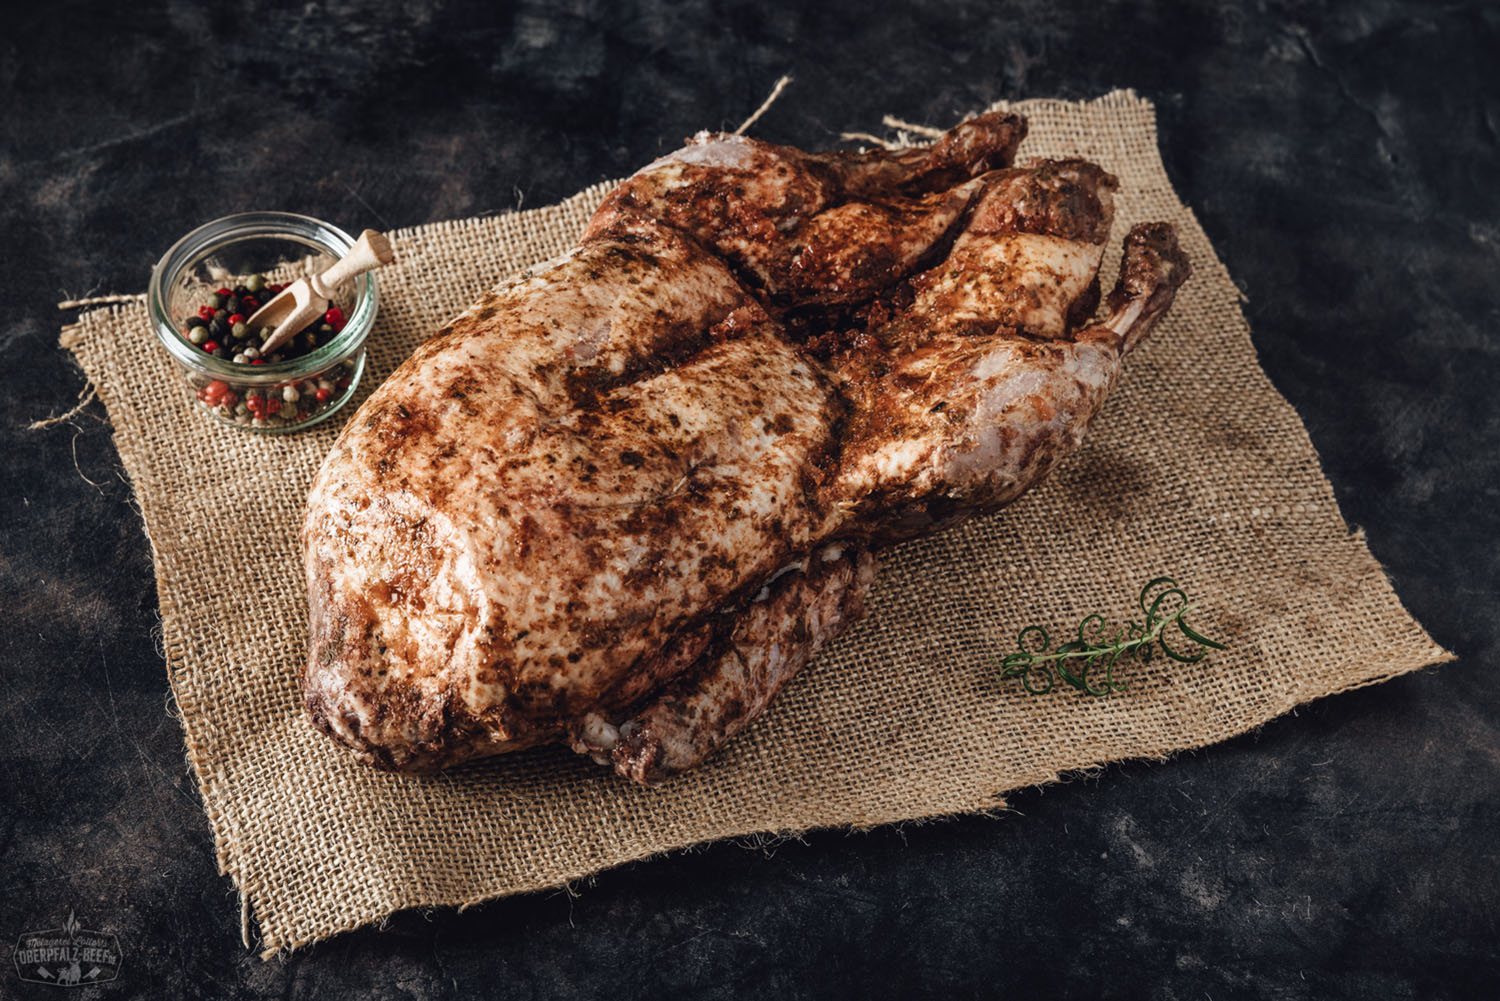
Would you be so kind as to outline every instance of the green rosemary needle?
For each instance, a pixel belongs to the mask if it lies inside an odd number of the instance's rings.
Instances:
[[[1052,691],[1058,678],[1081,692],[1095,697],[1126,690],[1126,683],[1113,679],[1114,666],[1127,655],[1143,663],[1150,660],[1155,648],[1174,661],[1193,664],[1204,659],[1210,649],[1226,649],[1225,645],[1206,637],[1191,628],[1184,617],[1195,608],[1173,578],[1163,576],[1149,581],[1140,592],[1138,603],[1144,615],[1144,622],[1129,621],[1111,634],[1106,631],[1104,616],[1096,613],[1085,618],[1077,628],[1077,638],[1052,649],[1050,636],[1042,626],[1028,626],[1017,635],[1018,650],[999,660],[1003,679],[1019,678],[1026,691],[1035,696]],[[1169,626],[1198,646],[1186,652],[1167,643]],[[1090,672],[1103,666],[1102,684],[1090,680]]]

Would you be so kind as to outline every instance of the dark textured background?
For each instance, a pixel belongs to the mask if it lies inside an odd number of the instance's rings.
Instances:
[[[575,3],[306,4],[40,4],[9,12],[0,51],[0,454],[0,597],[7,621],[0,633],[0,997],[63,997],[62,990],[22,985],[8,964],[14,935],[59,924],[69,911],[124,943],[122,979],[68,997],[392,998],[954,996],[1493,998],[1500,973],[1500,695],[1497,604],[1500,477],[1496,279],[1500,262],[1500,14],[1475,3],[893,3]],[[69,408],[83,379],[56,341],[60,298],[143,289],[152,263],[184,231],[210,218],[251,207],[305,211],[355,231],[540,205],[632,169],[701,127],[734,127],[784,72],[797,80],[754,131],[768,139],[826,148],[845,130],[878,131],[882,113],[943,125],[997,98],[1088,97],[1128,85],[1157,102],[1166,167],[1240,284],[1265,368],[1305,419],[1351,526],[1364,529],[1405,603],[1459,662],[1311,706],[1257,733],[1165,764],[1131,764],[1011,799],[1017,814],[855,834],[822,831],[766,851],[723,844],[606,873],[579,892],[534,894],[458,913],[411,914],[265,964],[239,944],[239,902],[221,876],[167,700],[148,544],[97,402],[73,423],[30,433],[24,423]],[[225,615],[241,585],[223,581]]]

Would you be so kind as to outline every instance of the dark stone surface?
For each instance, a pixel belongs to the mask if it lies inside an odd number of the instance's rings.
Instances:
[[[41,5],[9,11],[0,53],[0,341],[5,361],[0,407],[0,592],[9,621],[0,634],[0,998],[63,995],[19,982],[8,962],[14,935],[58,925],[72,908],[85,926],[119,934],[126,957],[119,982],[68,997],[390,998],[956,996],[1492,998],[1500,969],[1500,683],[1499,430],[1496,277],[1500,270],[1500,14],[1483,5],[1404,3],[850,3],[570,3]],[[1254,734],[1165,764],[1130,764],[1011,800],[1018,814],[856,834],[822,832],[764,851],[723,844],[606,873],[580,890],[514,898],[459,913],[411,914],[266,964],[240,946],[238,900],[215,870],[212,844],[167,703],[148,547],[100,408],[44,433],[24,423],[70,407],[83,379],[56,341],[59,298],[143,288],[152,262],[180,233],[209,218],[252,206],[298,210],[356,228],[391,227],[548,202],[640,164],[700,127],[734,126],[784,71],[797,81],[755,130],[762,138],[828,147],[844,129],[877,130],[882,113],[943,124],[998,97],[1084,97],[1130,85],[1157,102],[1167,168],[1250,299],[1246,307],[1267,371],[1304,417],[1351,525],[1364,530],[1404,601],[1459,662],[1313,705]]]

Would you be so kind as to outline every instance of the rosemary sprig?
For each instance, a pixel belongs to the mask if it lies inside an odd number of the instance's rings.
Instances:
[[[1138,600],[1145,622],[1129,621],[1112,634],[1106,632],[1104,616],[1098,613],[1087,616],[1077,627],[1077,639],[1051,649],[1051,639],[1044,627],[1033,625],[1022,630],[1017,637],[1018,650],[998,661],[1003,679],[1020,678],[1024,689],[1034,696],[1052,691],[1058,678],[1087,695],[1102,696],[1126,689],[1126,682],[1114,680],[1113,669],[1126,655],[1143,663],[1148,662],[1157,646],[1166,657],[1185,664],[1202,661],[1211,649],[1225,649],[1226,645],[1208,638],[1191,628],[1184,617],[1196,608],[1174,579],[1164,576],[1153,579],[1143,587]],[[1199,647],[1186,653],[1166,642],[1170,626]],[[1089,673],[1103,665],[1102,685],[1091,682]]]

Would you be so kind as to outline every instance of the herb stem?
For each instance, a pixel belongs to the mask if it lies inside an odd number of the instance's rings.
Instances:
[[[1029,694],[1038,695],[1051,691],[1058,678],[1087,695],[1100,696],[1126,690],[1125,682],[1114,680],[1113,668],[1126,654],[1146,663],[1157,646],[1166,657],[1185,664],[1203,661],[1210,649],[1226,649],[1225,645],[1205,636],[1188,625],[1185,616],[1196,608],[1172,577],[1159,577],[1149,581],[1141,591],[1138,603],[1144,615],[1144,624],[1130,621],[1111,634],[1106,633],[1104,616],[1095,612],[1077,626],[1077,639],[1051,649],[1051,639],[1043,627],[1032,625],[1022,630],[1017,637],[1018,650],[999,661],[1003,678],[1019,678]],[[1199,647],[1185,653],[1166,642],[1168,627],[1172,627]],[[1088,673],[1102,664],[1105,673],[1101,684],[1092,683]],[[1074,668],[1069,661],[1083,662]]]

